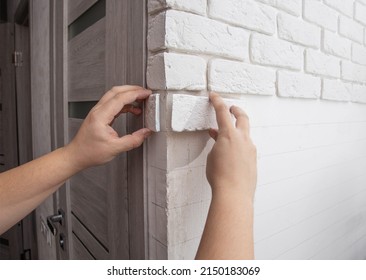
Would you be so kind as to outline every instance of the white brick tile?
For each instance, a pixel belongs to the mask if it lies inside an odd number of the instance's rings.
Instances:
[[[264,95],[275,95],[275,82],[276,78],[274,70],[259,66],[254,66],[249,64],[217,59],[211,62],[209,69],[209,89],[213,91],[232,93],[242,93]]]
[[[149,40],[149,50],[154,51],[165,48],[193,53],[201,53],[210,54],[239,59],[243,60],[247,58],[247,53],[249,38],[249,33],[240,28],[233,27],[223,23],[200,16],[172,10],[169,10],[157,16],[157,19],[153,19],[150,24],[148,40]],[[158,34],[164,31],[163,40]],[[165,17],[165,20],[159,19],[159,17]]]
[[[321,39],[321,29],[316,26],[303,21],[296,17],[291,16],[286,14],[280,14],[278,17],[278,33],[280,38],[297,43],[307,46],[312,47],[319,48]]]
[[[355,2],[355,19],[362,23],[362,24],[366,25],[366,6],[357,2]]]
[[[148,62],[147,75],[147,83],[149,87],[154,90],[163,90],[167,89],[174,90],[202,90],[206,88],[206,61],[198,56],[170,53],[163,53],[151,57]]]
[[[353,7],[354,1],[352,0],[324,0],[324,3],[330,7],[331,7],[342,13],[351,17],[353,17]]]
[[[145,103],[144,117],[145,123],[145,127],[155,132],[159,132],[160,130],[160,94],[152,94]]]
[[[171,126],[173,132],[194,131],[200,131],[207,130],[210,128],[217,128],[216,115],[214,110],[212,106],[209,101],[208,97],[199,96],[195,96],[180,94],[174,94],[172,97],[172,122]],[[244,101],[235,99],[224,99],[225,104],[229,107],[235,105],[240,107],[244,109]],[[189,157],[187,150],[183,150],[184,154],[182,157]],[[202,153],[202,150],[198,151]]]
[[[256,0],[259,1],[283,10],[294,15],[298,15],[297,16],[301,15],[302,7],[302,0]]]
[[[303,48],[282,40],[279,40],[272,37],[257,34],[253,34],[251,42],[250,51],[251,59],[256,63],[263,65],[267,65],[288,68],[298,70],[302,69],[303,61]]]
[[[353,88],[352,89],[352,84],[346,83],[342,81],[338,80],[334,80],[324,79],[323,82],[323,86],[322,99],[328,100],[341,101],[349,101],[350,99]]]
[[[195,1],[189,0],[149,0],[148,3],[148,10],[150,13],[158,11],[164,9],[169,8],[200,14],[206,14],[207,4],[206,0],[193,0]]]
[[[352,58],[353,62],[361,64],[366,65],[366,47],[363,45],[357,44],[353,44],[352,49]]]
[[[349,59],[351,58],[351,49],[352,45],[351,41],[342,37],[341,37],[334,33],[326,30],[324,30],[323,36],[324,34],[323,47],[325,52],[333,55],[338,56]]]
[[[366,86],[364,85],[354,84],[353,87],[352,97],[351,97],[353,102],[362,103],[366,103]]]
[[[364,33],[364,29],[362,25],[344,16],[340,16],[339,29],[339,33],[345,37],[346,37],[354,41],[361,43],[363,43],[364,37],[363,39]]]
[[[250,29],[269,34],[273,34],[275,32],[276,24],[276,10],[273,8],[260,3],[258,3],[252,0],[228,0],[224,1],[220,0],[210,0],[209,5],[209,15],[213,18],[221,20],[240,26]]]
[[[321,75],[325,76],[336,77],[336,78],[340,77],[340,60],[331,56],[322,53],[314,50],[308,49],[306,52],[306,59],[305,68],[308,73]]]
[[[281,97],[306,98],[312,98],[314,99],[319,98],[321,91],[321,79],[313,76],[301,73],[284,71],[278,71],[278,95]]]
[[[338,23],[338,17],[337,12],[325,5],[319,1],[313,0],[304,0],[304,18],[309,21],[327,29],[334,31],[338,30],[337,29]]]
[[[366,82],[366,66],[364,66],[349,62],[350,61],[343,61],[342,64],[342,78],[345,80],[364,83]]]

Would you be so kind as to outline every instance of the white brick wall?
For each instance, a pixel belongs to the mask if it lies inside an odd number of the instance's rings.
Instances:
[[[273,34],[275,32],[276,10],[263,4],[257,2],[252,0],[239,1],[235,0],[229,0],[225,1],[219,0],[211,0],[209,7],[209,15],[213,18],[244,27],[261,32],[269,34]]]
[[[231,98],[246,109],[251,121],[251,134],[258,150],[258,184],[255,205],[255,247],[257,259],[331,259],[344,258],[355,259],[366,258],[366,226],[366,178],[364,171],[366,162],[366,0],[148,0],[149,15],[147,85],[160,93],[160,121],[162,131],[149,139],[147,147],[149,246],[149,258],[193,259],[199,241],[210,200],[210,189],[205,177],[206,156],[213,144],[205,131],[176,133],[172,131],[172,118],[175,131],[187,130],[192,131],[204,129],[212,120],[212,109],[207,124],[205,117],[208,106],[205,97],[211,89]],[[190,95],[190,98],[178,98],[177,93]],[[185,112],[185,117],[180,117],[180,112]]]
[[[308,73],[326,76],[338,78],[340,77],[340,60],[337,58],[331,57],[333,56],[326,55],[318,51],[317,51],[309,49],[306,52],[306,59],[305,68]]]
[[[253,34],[251,39],[250,54],[251,60],[257,64],[287,68],[298,70],[302,69],[303,61],[303,48],[292,44],[285,41],[276,39],[273,37],[257,34]]]
[[[254,66],[249,64],[218,59],[216,60],[212,60],[209,69],[209,83],[208,85],[210,90],[219,92],[256,94],[261,95],[275,95],[276,72],[274,70],[259,66]]]
[[[333,55],[342,57],[348,59],[352,58],[351,57],[351,51],[352,41],[349,40],[341,37],[338,34],[324,30],[323,35],[323,48],[325,53]]]
[[[286,14],[280,14],[278,17],[278,32],[281,39],[287,40],[291,42],[298,43],[302,45],[310,47],[319,48],[321,40],[321,29],[318,27],[308,23],[296,17],[291,16]]]
[[[339,34],[357,42],[362,43],[363,43],[364,35],[364,27],[360,24],[353,20],[349,18],[344,16],[340,16],[339,23]]]
[[[337,30],[338,22],[338,15],[330,8],[321,2],[317,0],[304,0],[304,9],[303,14],[305,19],[326,29],[328,29],[332,31],[336,31]]]

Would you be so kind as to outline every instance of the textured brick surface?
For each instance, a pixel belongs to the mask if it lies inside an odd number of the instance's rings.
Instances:
[[[215,112],[212,105],[207,97],[199,97],[187,95],[175,94],[172,98],[172,123],[171,121],[172,130],[176,132],[190,131],[207,130],[210,128],[217,128],[216,117]],[[239,100],[225,99],[225,102],[228,107],[235,105],[240,107],[244,110],[244,102]]]
[[[351,1],[347,0],[324,0],[324,3],[330,7],[331,7],[342,13],[351,17],[353,16],[353,11],[354,1],[352,0]]]
[[[195,1],[187,0],[149,0],[148,3],[148,8],[149,12],[155,12],[163,9],[170,8],[186,11],[199,14],[206,14],[207,4],[206,0],[193,0]]]
[[[199,57],[190,55],[169,53],[163,53],[150,57],[148,62],[147,77],[147,83],[150,88],[156,90],[163,90],[167,89],[176,90],[202,90],[206,88],[206,66],[207,64],[205,60]]]
[[[332,80],[324,79],[323,84],[323,91],[322,98],[327,100],[344,101],[348,101],[350,100],[353,88],[351,84],[341,82],[338,80]]]
[[[332,55],[339,56],[348,59],[352,58],[351,57],[351,51],[352,41],[349,40],[345,38],[343,38],[339,36],[335,33],[331,32],[325,30],[323,34],[324,34],[323,47],[325,52]]]
[[[149,44],[152,51],[167,48],[175,50],[193,53],[205,53],[245,60],[248,47],[249,33],[245,30],[200,16],[178,11],[169,10],[157,16],[157,19],[151,21],[150,28]],[[163,42],[160,37],[155,34],[160,32],[164,33]],[[165,20],[158,19],[163,16]]]
[[[160,114],[145,115],[145,125],[155,127],[160,120],[161,131],[148,139],[146,146],[149,258],[193,259],[198,246],[210,201],[211,190],[205,176],[207,155],[214,144],[205,130],[216,126],[215,115],[207,97],[208,91],[216,91],[222,94],[229,106],[236,104],[243,108],[250,118],[251,136],[258,149],[258,185],[255,200],[255,251],[257,259],[366,259],[366,225],[362,221],[366,221],[366,178],[364,170],[366,163],[366,31],[365,12],[366,0],[147,0],[149,13],[147,75],[148,86],[160,94]],[[154,112],[153,104],[146,111]]]
[[[232,93],[243,93],[263,95],[275,95],[275,86],[276,78],[275,71],[261,66],[254,66],[249,64],[217,59],[211,62],[209,69],[209,89],[213,91]]]
[[[209,7],[209,15],[213,18],[229,22],[239,26],[246,27],[250,29],[269,34],[273,34],[275,32],[276,10],[263,4],[257,2],[252,0],[229,0],[225,1],[219,0],[211,0]]]
[[[361,64],[366,65],[366,49],[364,45],[357,44],[355,43],[352,48],[352,58],[353,62]]]
[[[336,78],[340,77],[340,60],[331,56],[323,54],[323,53],[313,50],[308,49],[306,52],[306,60],[305,67],[306,71],[312,74],[316,74],[325,76],[336,77]]]
[[[288,42],[264,35],[254,34],[252,36],[250,49],[251,59],[256,63],[263,65],[275,66],[288,68],[292,69],[296,69],[301,70],[303,63],[303,48],[292,44]]]
[[[319,1],[315,0],[304,0],[304,18],[310,22],[314,23],[322,27],[330,30],[335,31],[337,30],[338,22],[338,16],[336,12],[330,8]]]
[[[362,4],[358,2],[356,2],[355,5],[355,19],[359,21],[360,23],[365,24],[366,24],[366,5]]]
[[[321,35],[321,29],[316,26],[299,19],[299,18],[284,14],[280,14],[278,18],[278,27],[279,37],[286,40],[306,46],[318,48],[320,47]]]
[[[346,80],[351,81],[363,83],[365,83],[366,79],[366,66],[364,66],[353,63],[347,61],[343,61],[342,64],[342,78]]]
[[[259,2],[265,3],[277,8],[285,11],[298,16],[299,15],[301,14],[302,8],[302,0],[259,0]]]
[[[292,72],[284,71],[279,71],[278,76],[278,95],[281,97],[306,98],[310,98],[315,99],[319,98],[321,91],[321,79],[310,75],[305,75],[301,73]]]
[[[360,24],[347,17],[343,16],[340,17],[339,26],[339,33],[345,37],[360,43],[363,43],[364,29],[364,27]]]

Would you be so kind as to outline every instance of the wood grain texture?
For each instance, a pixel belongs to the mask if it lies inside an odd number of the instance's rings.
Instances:
[[[68,3],[68,24],[70,24],[75,20],[87,10],[94,4],[99,0],[69,0]]]
[[[6,170],[16,167],[18,163],[17,143],[16,110],[15,80],[14,67],[12,63],[12,52],[14,49],[14,39],[13,26],[10,24],[0,24],[0,38],[2,38],[2,42],[0,45],[0,57],[1,79],[0,89],[2,97],[2,111],[1,111],[3,119],[2,125],[3,133],[0,137],[2,137],[3,149],[5,155],[4,168]]]
[[[15,48],[17,51],[22,53],[22,66],[15,68],[15,72],[17,104],[17,122],[18,144],[19,164],[23,164],[32,160],[33,156],[32,147],[32,129],[31,98],[30,75],[30,46],[29,27],[15,24]],[[31,259],[37,259],[37,250],[35,222],[35,213],[33,212],[22,220],[23,234],[23,245],[24,249],[31,249]]]
[[[53,28],[53,67],[55,72],[52,84],[52,108],[54,122],[53,123],[53,132],[52,147],[56,149],[65,145],[68,141],[68,134],[67,125],[68,121],[67,114],[67,5],[68,1],[62,1],[52,0]],[[70,191],[69,180],[58,191],[58,209],[62,209],[65,213],[64,221],[62,226],[59,226],[59,233],[66,235],[66,242],[64,251],[58,248],[58,259],[71,259],[72,238],[71,223],[71,212]]]
[[[126,153],[122,153],[112,162],[108,166],[108,216],[110,220],[108,227],[109,238],[110,242],[110,259],[129,259],[130,250],[129,245],[128,200],[127,169],[127,157]],[[106,69],[106,84],[105,91],[116,85],[120,85],[127,84],[127,58],[128,54],[127,41],[128,32],[127,28],[128,8],[128,1],[111,0],[107,1],[106,14],[107,25],[106,32],[106,63],[108,66]],[[119,135],[126,135],[126,116],[122,115],[117,120],[114,126]]]
[[[144,186],[144,173],[143,146],[128,153],[128,195],[129,209],[130,259],[146,259],[148,255],[147,228],[147,211]],[[129,1],[128,14],[128,63],[127,80],[128,84],[133,84],[145,86],[146,60],[146,0],[140,0],[138,1]],[[133,116],[128,116],[127,121],[127,133],[131,133],[143,127],[143,117],[137,118]]]
[[[84,245],[89,251],[96,259],[100,260],[109,259],[108,252],[95,238],[83,225],[73,214],[72,219],[72,224],[73,232],[77,237]],[[75,251],[75,246],[74,249]]]
[[[16,83],[17,107],[18,129],[19,164],[23,164],[31,160],[32,160],[32,138],[31,115],[31,103],[30,80],[30,62],[29,39],[29,27],[19,25],[15,23],[15,38],[16,50],[22,52],[23,56],[23,62],[21,67],[16,67]]]
[[[105,87],[105,40],[106,24],[105,19],[101,19],[96,23],[71,40],[70,39],[68,50],[69,54],[68,79],[69,101],[92,101],[99,100],[104,93]]]
[[[51,151],[50,94],[50,74],[51,76],[50,62],[50,1],[34,0],[30,2],[30,21],[31,35],[30,39],[31,51],[31,67],[32,119],[32,125],[33,157],[36,158]],[[40,259],[56,259],[56,243],[53,237],[51,247],[47,244],[46,239],[40,231],[40,217],[45,220],[48,215],[51,215],[55,213],[53,197],[51,195],[43,204],[38,207],[36,211],[38,252]]]
[[[105,247],[109,248],[110,246],[108,240],[108,224],[109,218],[107,214],[108,205],[107,200],[107,177],[106,175],[107,169],[106,165],[102,166],[90,168],[83,171],[74,176],[70,180],[70,192],[71,210],[78,218],[95,236]],[[70,140],[75,136],[83,120],[77,119],[69,119],[69,134]]]
[[[95,258],[90,254],[86,248],[81,242],[76,235],[73,234],[72,236],[73,242],[73,250],[74,250],[72,259],[75,260],[95,260]]]

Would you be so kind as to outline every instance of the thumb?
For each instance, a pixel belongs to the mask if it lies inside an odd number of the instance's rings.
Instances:
[[[217,141],[218,135],[218,131],[215,129],[210,129],[209,132],[209,134],[211,137],[212,138],[216,141]]]
[[[141,146],[145,139],[149,137],[152,133],[151,129],[143,128],[129,135],[124,136],[119,139],[118,142],[119,148],[119,152],[124,152],[129,151],[138,147]]]

